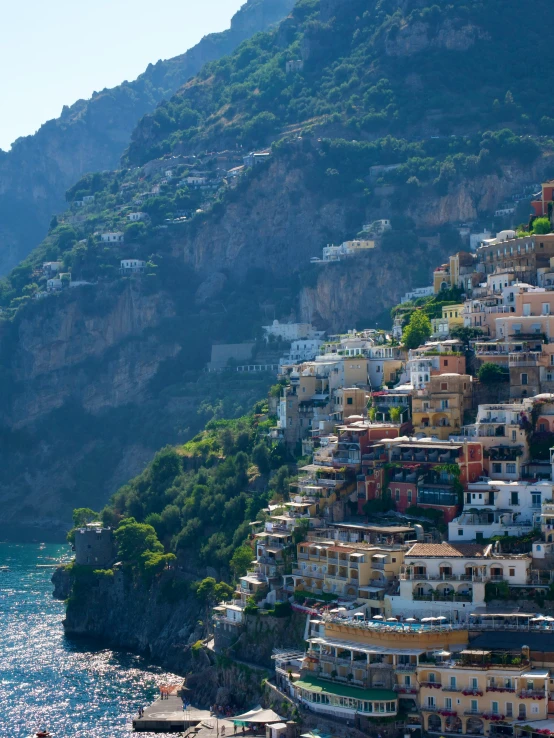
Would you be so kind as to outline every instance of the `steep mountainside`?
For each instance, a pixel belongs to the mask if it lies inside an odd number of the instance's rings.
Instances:
[[[463,135],[507,125],[521,133],[554,133],[554,112],[539,70],[549,68],[554,61],[554,52],[547,37],[529,17],[527,6],[519,0],[453,0],[433,5],[422,0],[301,0],[277,31],[254,37],[228,57],[208,65],[173,98],[143,120],[134,133],[128,157],[133,164],[176,148],[185,150],[261,144],[270,140],[281,130],[317,127],[320,134],[368,139],[388,133],[413,138],[454,134]],[[537,0],[534,6],[538,18],[549,12],[548,0]]]
[[[134,165],[81,178],[68,191],[68,211],[59,215],[42,244],[0,283],[0,430],[4,462],[0,470],[0,536],[45,525],[55,532],[64,529],[73,506],[100,507],[125,480],[141,471],[155,449],[189,439],[211,417],[238,416],[249,403],[265,395],[270,375],[203,374],[213,344],[255,339],[268,319],[305,319],[331,331],[376,324],[409,288],[429,284],[432,268],[462,246],[456,225],[471,220],[477,229],[490,225],[499,204],[553,174],[553,140],[520,134],[547,126],[548,95],[537,101],[535,69],[527,66],[539,50],[547,56],[553,52],[522,22],[514,68],[496,66],[497,79],[484,72],[490,86],[473,92],[476,59],[492,60],[493,51],[483,48],[483,37],[504,59],[505,44],[492,24],[490,12],[499,3],[455,2],[426,10],[423,2],[342,2],[302,0],[276,31],[257,35],[220,62],[209,64],[170,102],[142,120],[127,156]],[[355,237],[366,223],[389,217],[393,228],[374,249],[345,262],[327,265],[309,263],[326,244]],[[240,170],[245,147],[273,139],[264,162]],[[60,292],[48,292],[43,261],[60,261]],[[457,106],[460,117],[472,106],[476,112],[463,133],[453,133],[456,104],[465,96],[469,103]],[[145,264],[141,275],[119,273],[123,259],[138,259]],[[498,18],[518,20],[518,4],[508,0]],[[526,83],[533,104],[520,111],[517,94]],[[420,69],[422,89],[414,93],[406,80]],[[522,198],[514,224],[527,220],[529,203]],[[304,59],[304,68],[285,74],[285,61]],[[492,103],[508,82],[514,93],[496,106]],[[455,83],[443,98],[447,66]],[[444,99],[444,113],[429,113],[429,100],[437,106]],[[377,115],[380,125],[368,130],[365,117]],[[429,77],[428,56],[441,69]],[[316,118],[326,125],[321,131],[308,130]],[[205,150],[207,145],[231,145],[226,151]],[[383,125],[398,134],[379,136]],[[390,84],[380,83],[385,67]]]
[[[36,134],[18,139],[9,152],[0,152],[0,274],[5,274],[30,252],[43,237],[52,214],[61,209],[66,189],[86,172],[114,168],[129,142],[130,135],[139,119],[198,72],[205,63],[228,54],[244,40],[278,22],[286,15],[294,4],[294,0],[249,0],[233,17],[230,30],[207,36],[191,49],[180,56],[153,64],[133,82],[125,82],[115,88],[95,93],[90,100],[79,100],[70,107],[64,107],[61,116],[44,124]]]

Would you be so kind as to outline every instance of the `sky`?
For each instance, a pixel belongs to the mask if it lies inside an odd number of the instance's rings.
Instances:
[[[90,97],[93,92],[118,85],[125,80],[133,80],[151,63],[181,54],[207,34],[228,28],[232,16],[246,0],[1,0],[0,5],[0,25],[3,29],[0,50],[0,147],[7,151],[16,138],[33,133],[46,121],[59,116],[64,105],[71,105],[78,99]]]

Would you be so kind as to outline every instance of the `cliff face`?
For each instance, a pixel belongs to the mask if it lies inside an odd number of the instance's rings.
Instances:
[[[173,580],[173,573],[167,572],[148,586],[138,575],[134,577],[117,569],[112,576],[95,578],[86,582],[72,582],[66,571],[58,569],[54,576],[54,596],[59,599],[71,592],[63,625],[67,635],[92,637],[119,648],[132,650],[149,656],[169,669],[184,673],[190,662],[190,645],[196,642],[202,635],[198,620],[202,615],[202,609],[194,597],[187,595],[175,602],[167,597],[167,584]],[[188,587],[189,580],[182,578],[181,582],[184,588]]]
[[[294,614],[285,618],[252,616],[230,655],[240,660],[236,663],[223,654],[218,659],[210,649],[193,647],[204,635],[203,620],[211,616],[187,590],[192,578],[200,578],[202,573],[164,572],[148,584],[139,576],[116,568],[112,576],[90,576],[80,582],[62,566],[55,571],[52,578],[55,599],[68,599],[64,628],[66,635],[93,638],[117,648],[131,650],[146,655],[167,669],[185,676],[187,687],[193,691],[195,704],[206,708],[213,703],[249,706],[262,697],[261,680],[268,675],[264,667],[272,668],[271,654],[274,647],[302,646],[305,617]],[[169,592],[181,589],[182,596],[172,598]]]
[[[206,63],[229,53],[244,40],[276,23],[286,16],[294,4],[293,0],[249,0],[232,18],[231,28],[224,32],[207,36],[183,55],[152,65],[136,80],[96,94],[89,100],[80,100],[70,107],[65,107],[60,117],[44,124],[34,135],[18,139],[8,153],[0,151],[0,276],[20,262],[43,237],[52,214],[62,210],[65,191],[86,172],[116,168],[136,123],[144,115],[153,110],[160,101],[172,95]]]

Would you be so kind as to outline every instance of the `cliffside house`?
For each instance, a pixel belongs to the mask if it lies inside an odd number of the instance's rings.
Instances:
[[[146,266],[146,262],[142,260],[136,259],[123,259],[120,263],[120,274],[132,274],[141,273],[145,271]]]
[[[124,243],[124,232],[108,232],[101,234],[101,241],[104,243]]]

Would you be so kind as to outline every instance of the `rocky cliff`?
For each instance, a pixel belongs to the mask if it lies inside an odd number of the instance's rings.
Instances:
[[[149,584],[140,577],[116,568],[113,574],[95,575],[83,571],[76,577],[67,567],[59,567],[52,577],[55,598],[67,600],[66,616],[63,622],[66,635],[93,638],[113,647],[141,653],[168,669],[186,677],[187,687],[194,691],[195,704],[207,707],[215,702],[248,707],[261,698],[262,680],[273,667],[271,656],[273,647],[301,647],[306,617],[295,614],[282,618],[267,616],[249,616],[245,629],[229,655],[222,653],[217,658],[212,650],[201,647],[200,640],[205,634],[204,618],[211,617],[188,590],[194,572],[165,571]],[[239,659],[236,663],[231,657]]]
[[[116,168],[138,120],[164,99],[172,95],[206,63],[229,53],[244,40],[278,22],[288,14],[295,0],[249,0],[233,17],[230,30],[207,36],[186,53],[172,59],[151,64],[137,80],[95,93],[91,99],[78,101],[70,107],[64,107],[61,116],[44,124],[34,135],[18,139],[9,152],[0,152],[0,275],[4,274],[21,261],[42,238],[52,215],[62,209],[65,191],[86,172]]]

